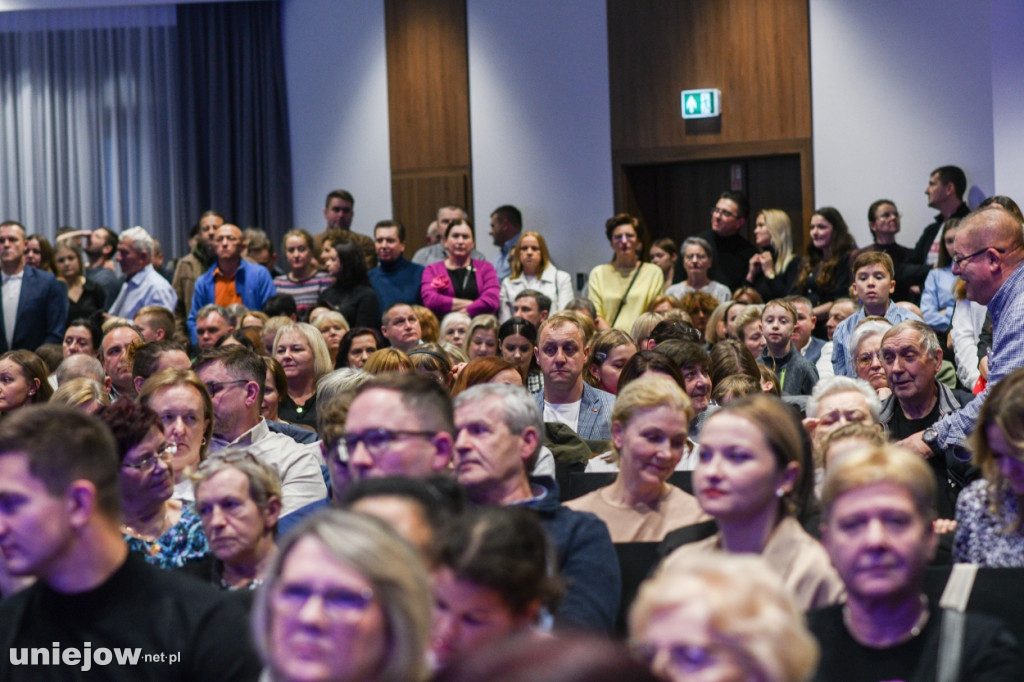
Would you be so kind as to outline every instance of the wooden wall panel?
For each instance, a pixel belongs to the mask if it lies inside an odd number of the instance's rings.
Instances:
[[[422,243],[425,230],[441,205],[451,204],[460,205],[471,211],[472,187],[468,79],[468,53],[465,0],[385,0],[386,55],[387,59],[392,197],[395,217],[406,225],[408,234],[406,255],[410,256]]]

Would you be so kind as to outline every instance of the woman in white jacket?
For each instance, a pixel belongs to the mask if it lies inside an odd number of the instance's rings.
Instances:
[[[545,240],[538,232],[528,231],[521,235],[510,256],[512,275],[501,282],[499,316],[502,323],[514,316],[515,297],[521,292],[528,289],[538,291],[551,299],[551,314],[562,311],[575,295],[570,274],[555,267],[551,260]]]

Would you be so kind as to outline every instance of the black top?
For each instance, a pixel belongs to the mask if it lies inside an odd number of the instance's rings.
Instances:
[[[763,272],[758,272],[753,282],[746,282],[755,289],[765,302],[794,294],[797,281],[803,266],[803,259],[798,256],[794,256],[781,273],[776,268],[776,276],[772,279],[768,279]]]
[[[106,291],[101,285],[86,278],[81,295],[78,301],[73,301],[68,297],[68,312],[67,319],[68,323],[80,318],[89,318],[94,314],[106,310]]]
[[[314,393],[302,406],[298,406],[290,396],[282,399],[279,404],[278,413],[279,420],[296,424],[308,426],[315,430],[317,425],[316,396]]]
[[[466,267],[455,269],[447,269],[448,275],[452,282],[455,294],[455,298],[460,298],[474,301],[479,297],[479,293],[475,273],[471,265]]]
[[[378,298],[375,290],[368,285],[358,285],[347,291],[343,290],[335,285],[328,288],[321,292],[316,306],[326,306],[342,314],[351,328],[360,327],[379,328],[381,323],[378,307]]]

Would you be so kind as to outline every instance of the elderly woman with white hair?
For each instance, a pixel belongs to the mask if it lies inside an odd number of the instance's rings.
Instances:
[[[682,243],[681,250],[684,268],[687,275],[686,280],[668,287],[665,291],[666,295],[681,299],[688,293],[700,291],[710,294],[723,303],[731,301],[731,293],[728,286],[710,279],[709,274],[712,264],[712,247],[705,239],[698,237],[689,237]]]
[[[319,378],[333,369],[328,347],[321,333],[314,327],[306,323],[291,323],[279,328],[273,344],[273,356],[282,365],[288,380],[288,395],[281,400],[278,410],[280,419],[314,429],[316,425],[316,384]]]
[[[815,468],[815,487],[818,492],[823,481],[825,468],[823,443],[828,435],[849,424],[876,425],[880,424],[881,402],[875,389],[864,380],[836,375],[818,381],[807,402],[805,409],[806,418],[802,421],[810,436],[813,445]]]
[[[819,655],[817,643],[804,624],[802,615],[779,579],[761,558],[747,555],[693,555],[664,570],[643,584],[630,612],[629,626],[632,649],[663,679],[673,682],[708,680],[775,682],[805,682],[813,674]]]
[[[891,395],[887,377],[881,361],[881,341],[883,336],[893,326],[886,318],[871,316],[858,323],[850,338],[850,362],[856,373],[858,378],[865,380],[874,388],[880,400],[883,400]]]

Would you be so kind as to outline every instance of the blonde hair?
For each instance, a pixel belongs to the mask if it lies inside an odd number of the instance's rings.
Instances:
[[[665,318],[665,313],[644,312],[637,317],[631,329],[631,336],[638,345],[642,342],[649,339],[654,328],[657,324]]]
[[[989,499],[989,508],[997,518],[1006,519],[1005,533],[1014,533],[1022,527],[1021,512],[1007,519],[1005,504],[1008,494],[1012,494],[1008,481],[1000,469],[998,461],[989,444],[988,427],[993,425],[997,427],[1010,447],[1019,454],[1024,452],[1024,370],[1017,369],[994,385],[982,406],[977,422],[969,440],[975,465],[980,468],[988,485]],[[1022,496],[1014,494],[1019,509],[1024,509]],[[1018,459],[1024,459],[1022,454]]]
[[[936,516],[936,482],[930,466],[920,457],[905,449],[889,445],[869,448],[849,453],[835,460],[828,470],[821,491],[823,520],[827,522],[833,505],[840,496],[855,489],[875,484],[888,483],[904,488],[910,495],[919,513],[929,524]]]
[[[524,237],[532,237],[537,241],[541,254],[541,259],[538,272],[542,273],[548,266],[551,262],[549,250],[543,237],[537,231],[526,231],[521,233],[518,241],[513,247],[509,257],[509,262],[511,269],[511,279],[515,279],[520,277],[522,273],[522,264],[519,258],[519,251],[520,245]]]
[[[297,333],[305,338],[311,350],[313,357],[314,382],[333,369],[329,350],[323,336],[317,328],[307,323],[289,321],[278,329],[275,336],[273,346],[275,351],[283,336],[289,333]]]
[[[642,381],[630,381],[617,395],[610,420],[625,427],[638,411],[667,406],[682,413],[686,417],[687,429],[696,415],[690,399],[675,381],[667,376],[653,374]],[[618,450],[612,442],[612,450],[615,461],[619,459]]]
[[[110,404],[109,396],[102,386],[92,378],[86,377],[77,377],[61,383],[50,398],[50,403],[76,408],[86,405],[91,402],[95,402],[105,406]]]
[[[380,349],[371,354],[362,368],[364,372],[373,375],[378,375],[399,372],[408,372],[414,370],[414,364],[407,354],[394,347]]]
[[[141,405],[149,407],[153,396],[157,391],[167,388],[178,386],[188,386],[193,388],[199,393],[203,408],[204,418],[206,422],[203,441],[200,448],[200,460],[205,459],[209,442],[212,437],[212,433],[214,414],[211,397],[205,385],[194,371],[170,368],[156,372],[144,381],[139,391],[139,401]]]
[[[470,350],[470,344],[475,333],[480,330],[488,330],[494,333],[496,345],[497,347],[499,329],[500,325],[496,316],[489,314],[482,314],[474,317],[471,320],[464,338],[462,350],[469,356]]]
[[[707,626],[713,641],[733,654],[746,671],[745,679],[761,679],[776,682],[804,682],[814,673],[819,657],[819,647],[805,625],[803,615],[775,572],[758,556],[717,553],[696,553],[668,564],[642,585],[629,614],[630,639],[639,644],[651,619],[662,612],[691,606],[706,614]]]
[[[763,216],[770,236],[771,245],[775,252],[775,268],[778,273],[784,271],[794,257],[792,235],[792,224],[787,213],[779,209],[764,209],[758,215]]]
[[[593,366],[601,367],[611,351],[620,346],[629,345],[637,349],[637,345],[631,336],[620,330],[611,328],[596,333],[589,344],[589,357],[587,367],[583,374],[586,382],[596,388],[601,388],[600,383],[589,370]]]

